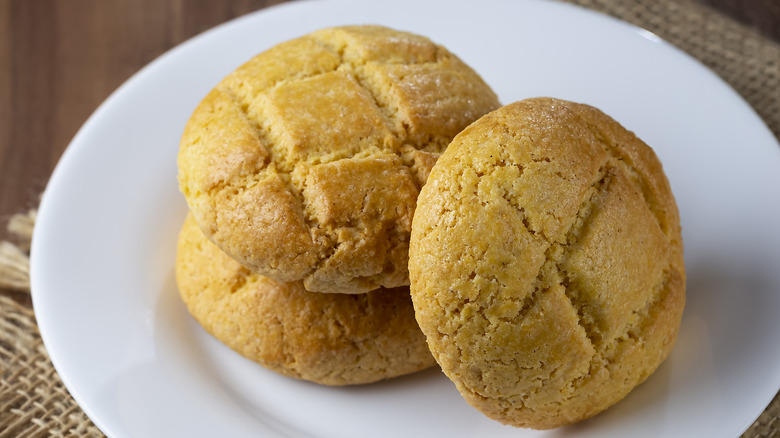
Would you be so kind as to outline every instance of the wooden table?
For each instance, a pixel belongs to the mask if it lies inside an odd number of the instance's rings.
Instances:
[[[170,0],[0,0],[0,220],[34,206],[60,156],[77,130],[102,101],[124,81],[146,64],[175,45],[211,27],[237,16],[280,2],[276,0],[234,0],[222,2]],[[740,20],[756,27],[775,40],[780,41],[780,3],[776,0],[695,0],[711,5]],[[6,237],[2,227],[0,238]]]

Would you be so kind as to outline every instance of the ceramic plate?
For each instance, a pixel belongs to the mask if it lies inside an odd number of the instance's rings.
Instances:
[[[738,437],[762,411],[780,387],[780,319],[776,315],[780,305],[780,145],[750,107],[712,72],[650,33],[580,8],[546,1],[447,1],[397,0],[390,2],[343,1],[299,2],[263,10],[218,27],[186,42],[147,66],[116,91],[83,126],[57,166],[42,201],[32,249],[32,296],[43,339],[55,366],[71,393],[95,423],[111,437],[231,436],[356,437],[440,436],[457,437],[691,437]],[[191,319],[177,295],[173,271],[176,235],[187,209],[176,185],[176,154],[182,128],[197,103],[222,77],[255,54],[276,44],[329,25],[376,23],[423,34],[446,46],[477,70],[506,103],[532,96],[552,96],[595,105],[635,132],[657,151],[676,195],[682,219],[688,277],[688,302],[675,352],[649,380],[604,414],[578,425],[545,433],[501,426],[468,406],[438,369],[367,386],[330,388],[282,377],[245,360],[209,336]]]

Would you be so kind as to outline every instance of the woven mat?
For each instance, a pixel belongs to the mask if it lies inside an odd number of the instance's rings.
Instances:
[[[29,243],[29,227],[22,226],[21,239],[16,245],[0,244],[0,437],[80,437],[103,436],[69,395],[52,366],[44,348],[26,294],[29,289],[25,242]],[[776,136],[780,136],[780,46],[713,10],[686,0],[568,0],[574,3],[609,14],[649,30],[700,60],[724,79],[744,97],[765,121]],[[780,437],[780,397],[776,397],[765,411],[742,437]],[[21,224],[34,220],[34,216],[22,216]]]

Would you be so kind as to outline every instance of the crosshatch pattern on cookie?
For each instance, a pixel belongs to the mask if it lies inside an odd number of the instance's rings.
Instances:
[[[420,197],[411,240],[410,273],[417,317],[436,359],[467,400],[487,415],[510,425],[546,429],[588,418],[616,402],[649,375],[669,353],[677,333],[684,303],[684,269],[677,209],[661,167],[651,150],[632,134],[594,108],[552,99],[529,99],[491,113],[459,134],[440,159]]]
[[[417,195],[436,159],[456,133],[483,114],[498,107],[497,97],[475,72],[448,51],[425,38],[376,26],[357,26],[321,30],[277,46],[247,62],[222,81],[194,112],[184,132],[179,155],[179,184],[202,230],[223,250],[253,270],[281,281],[303,280],[308,291],[359,293],[381,287],[408,285],[407,254],[410,226]],[[349,188],[342,180],[329,183],[318,177],[340,178],[345,176],[329,170],[339,168],[362,175],[366,186]],[[380,173],[371,174],[381,161]],[[338,194],[326,187],[344,190]]]

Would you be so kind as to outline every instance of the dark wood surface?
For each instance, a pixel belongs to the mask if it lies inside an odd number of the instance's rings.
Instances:
[[[103,100],[125,80],[154,58],[186,39],[227,20],[281,1],[267,0],[233,0],[229,1],[189,0],[0,0],[0,224],[13,214],[34,206],[62,152],[81,125]],[[696,0],[718,9],[780,42],[780,0]],[[0,238],[6,238],[4,226],[0,231]]]

